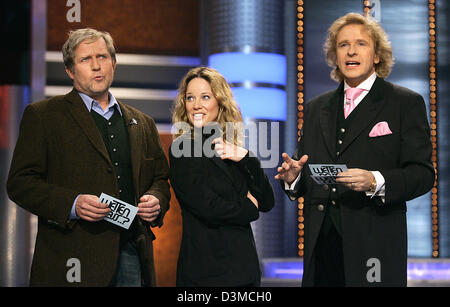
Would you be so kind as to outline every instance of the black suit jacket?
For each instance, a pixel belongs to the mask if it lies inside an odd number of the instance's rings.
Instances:
[[[260,283],[260,267],[252,231],[250,223],[259,218],[259,211],[269,211],[274,205],[274,197],[272,187],[257,158],[246,157],[238,163],[227,160],[222,160],[218,157],[175,157],[171,149],[169,154],[170,162],[170,181],[182,209],[183,227],[183,234],[178,262],[177,277],[177,286],[240,286]],[[258,201],[258,208],[246,197],[249,190]]]
[[[303,285],[313,285],[314,277],[314,268],[313,251],[325,213],[319,210],[320,204],[327,208],[333,199],[339,206],[343,245],[346,284],[350,286],[371,285],[406,285],[407,252],[406,202],[429,191],[434,184],[435,174],[431,161],[431,145],[429,128],[424,101],[420,95],[412,91],[377,78],[369,93],[357,107],[358,111],[346,133],[339,156],[336,153],[337,109],[343,107],[343,82],[337,90],[323,94],[306,104],[302,136],[296,155],[296,159],[305,154],[309,155],[308,163],[322,163],[345,164],[350,168],[358,168],[374,171],[380,171],[385,180],[386,195],[384,205],[379,197],[370,198],[363,192],[352,191],[341,185],[331,186],[321,186],[312,182],[307,164],[302,171],[302,176],[294,193],[287,193],[292,197],[304,196],[305,234],[305,248]],[[367,274],[372,267],[371,258],[379,259],[381,266],[381,282],[368,283]],[[368,137],[371,130],[378,122],[387,121],[392,134],[375,137]]]
[[[115,271],[119,252],[121,228],[105,221],[89,222],[82,220],[69,220],[70,212],[77,194],[91,194],[99,196],[103,192],[115,197],[119,198],[119,190],[113,165],[99,131],[92,117],[76,90],[66,94],[28,105],[24,112],[7,182],[8,195],[15,203],[39,217],[37,235],[31,272],[31,286],[108,286]],[[165,212],[169,209],[170,194],[168,180],[168,164],[162,149],[158,132],[152,118],[131,107],[119,102],[125,123],[130,123],[133,118],[137,124],[127,124],[129,137],[134,190],[137,199],[144,194],[151,194],[159,199],[162,212],[152,226],[161,226]],[[138,241],[141,254],[142,272],[147,285],[155,285],[155,278],[152,241],[155,238],[148,223],[137,217],[139,230],[143,234]],[[65,275],[69,269],[66,262],[72,258],[77,258],[81,265],[81,282],[69,283]]]

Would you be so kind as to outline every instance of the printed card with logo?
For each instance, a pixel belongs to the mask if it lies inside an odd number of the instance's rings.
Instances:
[[[336,182],[337,174],[341,172],[347,171],[347,166],[344,164],[308,164],[312,175],[311,176],[314,181],[318,184],[322,185],[327,184],[339,184]]]
[[[110,209],[110,213],[103,219],[109,222],[124,228],[128,230],[132,223],[137,213],[138,208],[127,203],[123,201],[104,193],[100,194],[100,202],[107,204]]]

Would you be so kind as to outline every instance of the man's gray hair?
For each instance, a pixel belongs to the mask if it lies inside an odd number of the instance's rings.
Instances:
[[[111,36],[108,32],[104,32],[100,31],[90,28],[83,28],[85,29],[80,29],[69,32],[69,37],[62,47],[63,58],[65,66],[71,71],[73,71],[74,59],[75,55],[75,51],[82,42],[87,40],[91,42],[94,42],[101,38],[103,38],[106,44],[106,45],[114,64],[116,61],[116,56],[114,44],[113,40]]]

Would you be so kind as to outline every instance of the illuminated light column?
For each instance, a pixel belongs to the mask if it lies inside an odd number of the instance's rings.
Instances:
[[[297,73],[297,102],[298,106],[297,108],[298,116],[297,120],[298,142],[300,142],[301,135],[301,131],[303,127],[304,92],[304,50],[303,46],[304,42],[304,6],[303,8],[304,2],[300,0],[297,3]],[[304,206],[304,198],[300,197],[298,200],[298,256],[303,258],[304,254],[304,216],[303,212]]]
[[[439,238],[439,208],[438,189],[439,185],[438,166],[438,125],[437,120],[438,116],[437,90],[436,65],[436,8],[435,0],[429,0],[428,3],[429,13],[428,11],[429,21],[429,80],[430,94],[429,98],[430,104],[430,123],[432,146],[432,161],[435,169],[436,179],[433,187],[431,196],[432,198],[431,214],[432,220],[432,257],[437,259],[440,255]]]
[[[284,1],[274,0],[231,0],[225,1],[211,0],[205,2],[208,27],[208,66],[217,69],[227,80],[232,88],[233,94],[241,109],[246,126],[253,125],[258,131],[257,148],[250,148],[261,160],[266,167],[265,171],[274,188],[276,204],[274,209],[266,214],[261,214],[259,220],[252,223],[256,244],[260,258],[267,257],[283,257],[283,204],[284,194],[279,187],[279,182],[273,179],[279,162],[283,145],[283,126],[286,119],[286,58],[284,54]],[[275,152],[271,152],[270,160],[276,159],[275,163],[264,164],[268,158],[262,156],[260,144],[269,149],[279,149]],[[268,136],[261,139],[261,132]]]

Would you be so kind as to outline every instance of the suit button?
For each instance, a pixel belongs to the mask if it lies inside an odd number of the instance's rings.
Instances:
[[[338,140],[338,144],[341,145],[343,143],[342,140]]]
[[[323,184],[323,189],[326,190],[330,189],[329,188],[329,186],[325,184],[324,186]]]
[[[340,129],[341,133],[345,133],[345,129],[343,128]]]
[[[340,154],[339,150],[336,154],[338,157]]]
[[[336,201],[334,200],[332,200],[331,203],[332,206],[335,206],[336,205]]]
[[[332,188],[332,192],[335,193],[337,191],[336,188]]]
[[[317,207],[318,211],[322,211],[320,212],[324,211],[324,205],[323,204],[319,204]]]

